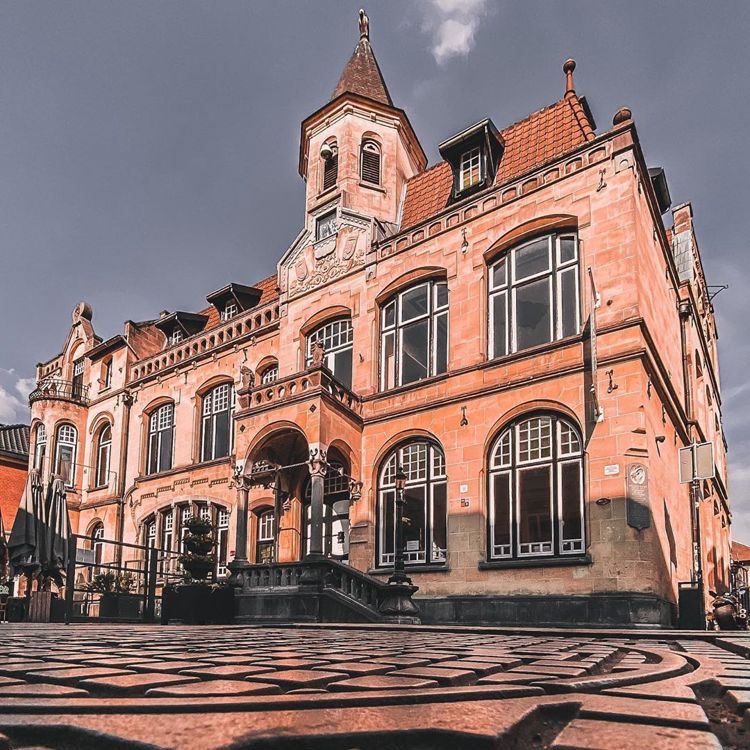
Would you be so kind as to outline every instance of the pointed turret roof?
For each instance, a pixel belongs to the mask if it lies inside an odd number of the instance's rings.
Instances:
[[[369,20],[364,11],[360,10],[359,24],[360,32],[359,41],[340,78],[331,98],[333,100],[345,93],[350,93],[368,98],[389,106],[394,106],[369,40]]]

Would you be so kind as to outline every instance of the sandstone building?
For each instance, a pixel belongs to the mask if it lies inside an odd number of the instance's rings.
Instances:
[[[424,620],[508,621],[518,614],[533,622],[674,623],[679,583],[701,580],[705,590],[728,584],[730,522],[715,320],[693,228],[691,204],[672,206],[663,170],[648,168],[629,109],[618,110],[609,129],[598,132],[587,102],[574,90],[574,61],[567,61],[561,99],[505,128],[486,118],[439,144],[442,160],[431,168],[405,111],[394,104],[374,55],[365,18],[358,42],[329,101],[302,122],[298,169],[307,186],[302,227],[269,279],[230,278],[195,311],[164,312],[157,320],[126,322],[123,333],[104,340],[95,334],[90,306],[79,304],[60,355],[38,365],[32,412],[30,465],[68,479],[70,509],[79,534],[177,550],[184,520],[197,513],[211,515],[217,527],[220,578],[233,558],[251,563],[297,560],[322,545],[322,552],[373,576],[387,576],[394,562],[394,479],[399,466],[406,472],[405,555]],[[704,440],[714,445],[715,477],[702,482],[694,495],[678,478],[678,450]],[[248,475],[284,465],[280,493],[255,485],[249,492],[246,549],[235,548],[246,521],[230,481],[235,463]],[[320,514],[310,505],[315,481],[323,483],[324,506]]]

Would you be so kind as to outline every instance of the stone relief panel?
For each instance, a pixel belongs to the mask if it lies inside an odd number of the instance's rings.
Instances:
[[[282,278],[286,283],[286,290],[289,298],[293,298],[326,284],[348,273],[353,269],[364,264],[371,227],[371,220],[342,212],[337,221],[338,225],[335,233],[316,242],[308,232],[303,236],[284,262],[282,269]]]

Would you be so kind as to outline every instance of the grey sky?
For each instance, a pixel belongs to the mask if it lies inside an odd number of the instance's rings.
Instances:
[[[37,362],[59,352],[75,302],[84,298],[93,305],[95,330],[105,338],[121,331],[124,319],[146,319],[165,309],[199,309],[207,293],[232,280],[250,283],[268,274],[301,226],[304,188],[296,170],[300,121],[328,98],[357,38],[357,1],[253,2],[246,0],[70,1],[0,1],[0,297],[5,315],[0,332],[0,422],[28,419],[24,397]],[[562,60],[571,55],[577,60],[576,89],[587,96],[602,131],[620,105],[631,106],[649,164],[665,166],[674,202],[693,201],[699,239],[709,283],[732,285],[715,302],[719,323],[725,426],[729,441],[735,537],[750,542],[750,381],[749,290],[750,267],[744,223],[750,198],[747,164],[750,2],[551,2],[468,0],[370,0],[371,40],[395,103],[406,110],[432,162],[439,142],[487,114],[501,127],[561,97],[563,90]]]

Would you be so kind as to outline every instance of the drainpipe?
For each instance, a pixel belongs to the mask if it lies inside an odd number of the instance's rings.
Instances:
[[[120,445],[120,456],[118,470],[116,495],[118,499],[118,506],[115,542],[122,542],[124,531],[125,498],[126,484],[127,458],[129,435],[129,422],[131,407],[133,403],[133,395],[126,390],[122,395],[121,400],[123,407],[123,414]],[[118,566],[122,564],[122,547],[118,545],[116,549],[115,559]]]
[[[693,404],[693,398],[690,373],[690,362],[687,347],[687,326],[691,317],[692,309],[689,300],[683,300],[679,302],[680,335],[683,369],[683,379],[685,398],[685,409],[687,421],[688,442],[693,443],[693,428],[695,424]],[[692,480],[690,487],[691,517],[691,529],[693,556],[693,577],[702,592],[703,585],[702,564],[702,546],[701,542],[699,486],[697,480]]]

